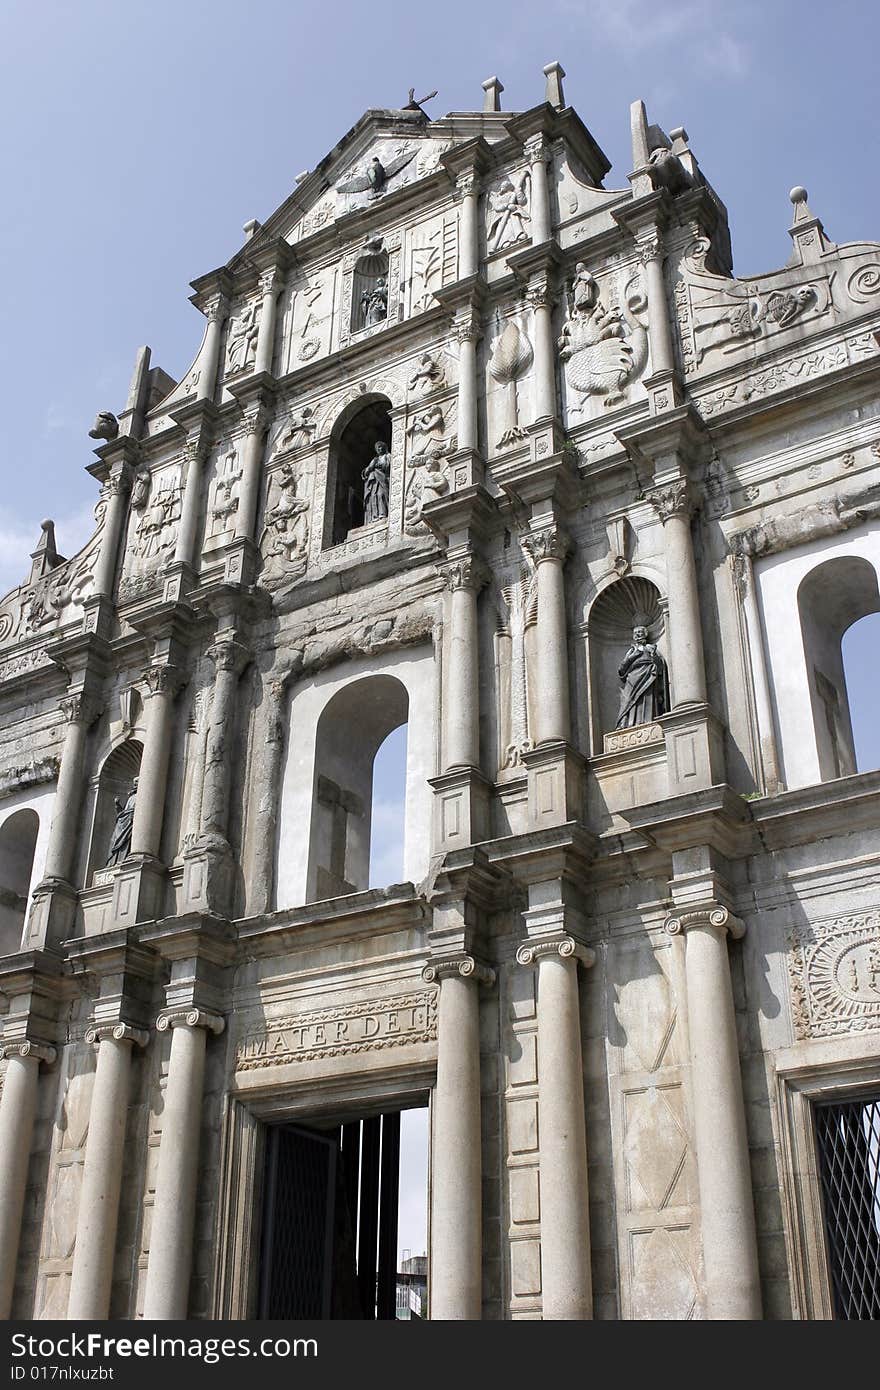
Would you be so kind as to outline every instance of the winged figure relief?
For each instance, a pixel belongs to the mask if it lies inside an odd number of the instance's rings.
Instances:
[[[415,157],[416,147],[408,151],[401,151],[387,165],[383,165],[377,155],[372,158],[366,170],[338,184],[338,191],[344,193],[353,193],[369,191],[371,198],[379,198],[387,189],[389,184],[411,161]]]
[[[559,357],[565,364],[566,380],[571,391],[582,398],[592,395],[602,396],[605,407],[622,400],[625,386],[642,371],[647,361],[647,330],[639,317],[646,308],[645,297],[633,281],[628,288],[623,309],[606,308],[601,299],[597,282],[583,265],[578,264],[572,288],[570,316],[559,340]],[[584,399],[573,407],[573,413],[583,413]]]

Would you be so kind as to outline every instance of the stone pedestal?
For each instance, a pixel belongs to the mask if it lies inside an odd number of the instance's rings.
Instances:
[[[435,794],[434,813],[434,852],[443,852],[487,840],[490,836],[490,806],[491,784],[476,768],[460,768],[428,780]]]
[[[585,788],[585,760],[579,752],[563,741],[545,743],[522,754],[522,760],[527,772],[529,824],[531,828],[538,829],[561,825],[571,821],[583,819]]]
[[[707,704],[702,704],[674,710],[657,721],[662,728],[666,746],[669,795],[677,795],[719,784],[725,778],[724,737],[723,726]]]

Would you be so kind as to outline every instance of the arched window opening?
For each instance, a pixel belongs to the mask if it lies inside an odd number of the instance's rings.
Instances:
[[[333,502],[324,544],[337,545],[345,541],[352,532],[366,525],[380,524],[387,520],[392,432],[389,400],[384,397],[374,397],[339,417],[331,436],[329,490]]]
[[[105,760],[98,778],[88,869],[88,881],[91,882],[93,874],[102,870],[107,866],[120,811],[124,808],[132,793],[135,779],[139,773],[143,746],[137,739],[129,738],[115,749]],[[119,863],[125,856],[125,832],[127,821],[120,823],[119,845],[114,846],[114,860]]]
[[[849,689],[844,657],[843,636],[863,619],[880,611],[880,593],[876,571],[868,561],[856,556],[839,556],[820,564],[803,579],[798,590],[798,606],[812,710],[820,777],[824,781],[854,774],[858,767],[851,704],[856,688]],[[874,693],[863,689],[867,683],[858,672],[857,683],[862,693],[858,702],[875,700]],[[859,651],[860,635],[856,633],[847,645],[847,651]]]
[[[876,684],[880,643],[880,610],[860,619],[847,629],[842,640],[842,655],[852,727],[856,770],[862,772],[880,767],[880,726],[877,719],[877,693]]]
[[[32,876],[39,822],[38,814],[30,808],[23,808],[10,815],[0,827],[0,955],[12,954],[20,949]]]
[[[374,675],[353,682],[337,692],[324,709],[318,722],[307,892],[307,901],[314,902],[365,890],[369,886],[374,800],[374,766],[377,752],[390,734],[407,723],[409,702],[405,686],[393,676]],[[381,836],[384,831],[383,814],[380,808],[376,827]]]
[[[402,725],[388,735],[376,753],[373,770],[369,886],[383,886],[402,881],[404,877],[403,856],[406,790],[407,725]]]
[[[665,662],[662,658],[665,626],[659,591],[649,580],[636,576],[628,576],[609,585],[596,599],[589,613],[588,630],[592,740],[594,753],[604,751],[604,737],[619,727],[634,727],[650,722],[670,708]],[[650,651],[651,647],[659,649],[655,657]],[[642,647],[649,653],[638,655]]]

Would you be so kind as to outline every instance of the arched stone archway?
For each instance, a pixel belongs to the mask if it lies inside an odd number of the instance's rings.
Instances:
[[[35,852],[40,823],[38,814],[31,808],[22,808],[12,813],[0,826],[0,955],[12,954],[20,949],[32,877]]]

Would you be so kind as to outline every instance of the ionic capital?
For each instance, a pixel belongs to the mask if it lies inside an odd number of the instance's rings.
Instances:
[[[735,939],[740,939],[745,933],[745,925],[724,906],[713,905],[684,912],[666,919],[664,926],[667,933],[673,936],[688,932],[689,930],[709,927],[723,933],[728,933]]]
[[[50,1066],[56,1058],[56,1049],[50,1045],[36,1042],[28,1039],[9,1042],[0,1045],[0,1054],[5,1060],[17,1056],[23,1058],[33,1058]]]
[[[216,1035],[222,1034],[225,1027],[225,1021],[223,1017],[198,1008],[170,1008],[161,1012],[157,1018],[156,1027],[159,1032],[163,1033],[176,1027],[204,1028]]]
[[[516,958],[520,965],[530,966],[536,963],[540,958],[557,956],[563,960],[574,959],[585,968],[589,968],[595,963],[596,957],[595,951],[569,936],[564,936],[524,943],[517,949]]]
[[[444,978],[457,976],[466,980],[472,979],[478,984],[490,987],[495,983],[496,974],[492,968],[478,961],[471,955],[464,953],[433,960],[423,968],[422,977],[426,983],[441,982]]]
[[[122,1022],[113,1023],[97,1023],[90,1026],[85,1035],[86,1042],[95,1045],[106,1039],[121,1042],[127,1042],[143,1048],[147,1046],[150,1036],[148,1031]]]
[[[545,561],[553,560],[563,564],[571,549],[570,539],[562,527],[554,522],[533,528],[522,535],[521,544],[531,557],[536,566]]]
[[[673,515],[686,518],[691,515],[692,506],[687,478],[680,478],[647,492],[646,496],[655,509],[660,519],[665,524]]]

